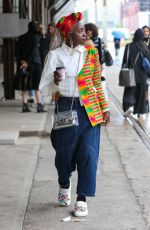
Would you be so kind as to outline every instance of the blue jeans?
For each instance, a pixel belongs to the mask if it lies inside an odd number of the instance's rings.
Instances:
[[[56,151],[55,164],[58,174],[58,181],[60,185],[68,185],[72,172],[77,169],[78,174],[77,191],[77,195],[90,196],[94,196],[96,188],[96,173],[99,155],[100,133],[100,125],[93,127],[91,125],[88,117],[84,107],[80,105],[80,102],[78,98],[75,98],[73,105],[73,109],[77,110],[79,122],[79,126],[65,128],[58,130],[52,130],[51,135],[51,140],[53,147]],[[59,111],[65,111],[69,110],[71,106],[72,98],[61,97],[58,102]]]
[[[30,97],[34,97],[35,95],[35,91],[33,90],[29,90],[29,95]]]

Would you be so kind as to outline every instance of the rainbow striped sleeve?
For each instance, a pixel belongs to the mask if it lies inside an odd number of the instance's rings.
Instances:
[[[102,111],[102,112],[107,110],[108,108],[108,104],[105,98],[105,96],[102,88],[101,79],[101,66],[99,60],[99,56],[98,51],[99,50],[95,49],[94,67],[93,79],[93,83],[97,91],[98,99],[99,99],[100,107]]]

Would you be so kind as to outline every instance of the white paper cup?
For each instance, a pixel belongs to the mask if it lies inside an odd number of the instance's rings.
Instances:
[[[63,66],[59,67],[58,68],[57,66],[56,71],[60,73],[62,77],[61,78],[63,81],[65,78],[65,67]]]

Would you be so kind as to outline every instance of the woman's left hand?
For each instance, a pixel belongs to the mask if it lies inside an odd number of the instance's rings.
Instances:
[[[107,111],[103,113],[103,117],[104,123],[103,121],[102,126],[107,126],[109,124],[110,120],[110,111]]]

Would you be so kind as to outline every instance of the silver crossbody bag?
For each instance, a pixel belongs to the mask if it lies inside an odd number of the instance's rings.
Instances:
[[[60,129],[74,126],[78,126],[79,125],[78,121],[78,117],[77,112],[76,110],[72,110],[72,108],[68,111],[59,112],[57,109],[57,111],[54,115],[54,118],[53,129],[56,130]]]

